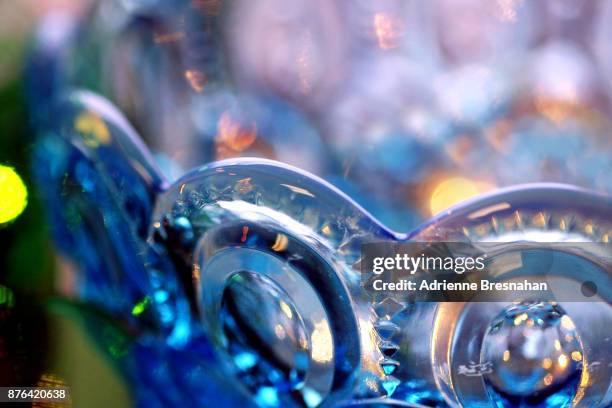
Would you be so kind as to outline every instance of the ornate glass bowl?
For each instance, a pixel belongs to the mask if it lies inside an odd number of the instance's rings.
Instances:
[[[405,302],[370,296],[361,286],[361,246],[371,242],[506,242],[501,256],[522,251],[512,242],[608,242],[612,228],[612,198],[570,186],[539,184],[502,190],[448,209],[410,233],[398,233],[387,228],[333,185],[297,167],[258,158],[233,158],[198,167],[175,179],[158,169],[159,163],[117,107],[96,92],[108,95],[107,76],[118,105],[149,134],[151,147],[179,147],[201,164],[219,156],[224,149],[247,146],[283,152],[275,157],[316,157],[320,167],[335,166],[324,158],[345,153],[331,152],[290,106],[269,98],[254,98],[224,87],[217,59],[206,59],[218,50],[216,12],[205,7],[207,2],[155,4],[156,15],[138,14],[139,7],[124,15],[126,2],[111,3],[96,14],[82,44],[100,43],[102,48],[65,48],[63,22],[49,20],[54,36],[43,35],[32,56],[32,115],[37,137],[33,161],[39,187],[49,209],[58,248],[76,265],[77,272],[68,295],[99,308],[120,326],[129,339],[129,352],[120,360],[143,406],[209,405],[212,401],[232,406],[410,406],[415,403],[436,406],[604,406],[610,402],[610,339],[606,331],[612,321],[609,299],[602,292],[600,302],[544,303],[445,303]],[[185,103],[180,89],[169,81],[179,59],[158,53],[173,52],[156,46],[140,48],[143,41],[163,42],[178,32],[186,37],[184,55],[199,68],[184,73],[195,96]],[[237,112],[287,121],[269,131],[263,144],[255,144],[248,126],[236,125],[230,117]],[[190,138],[206,132],[206,113],[218,118],[220,137],[201,146]],[[399,164],[415,155],[410,146],[381,171],[388,175],[410,173]],[[113,54],[130,54],[143,67],[114,65]],[[610,281],[609,265],[591,270],[603,287]],[[593,264],[600,254],[579,252],[580,263]],[[364,164],[361,175],[371,180],[381,175]],[[124,83],[131,73],[138,86],[137,95]],[[545,339],[534,355],[531,338]],[[212,25],[211,31],[202,30],[202,22]],[[166,12],[185,18],[164,17]],[[537,267],[525,273],[537,275]],[[383,190],[395,184],[380,184]]]

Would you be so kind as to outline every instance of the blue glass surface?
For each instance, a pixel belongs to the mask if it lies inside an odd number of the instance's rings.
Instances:
[[[574,186],[538,183],[496,190],[447,209],[416,228],[424,204],[413,202],[424,180],[438,169],[495,168],[491,178],[500,185],[545,179],[530,163],[549,163],[563,181],[569,156],[580,170],[567,173],[573,181],[606,191],[610,158],[597,155],[597,139],[576,136],[593,131],[573,116],[561,131],[536,113],[509,112],[512,96],[494,74],[484,82],[485,100],[460,100],[456,107],[452,96],[474,73],[450,70],[451,82],[459,85],[439,111],[389,111],[376,105],[384,96],[361,98],[384,87],[384,83],[355,85],[355,92],[337,98],[328,116],[316,110],[317,100],[300,109],[292,96],[284,99],[234,79],[223,46],[225,14],[206,2],[146,2],[112,1],[100,3],[86,22],[54,39],[41,34],[30,61],[32,119],[36,136],[33,164],[39,190],[47,206],[58,249],[77,266],[71,296],[110,315],[130,333],[130,346],[121,362],[140,406],[383,407],[408,406],[530,407],[601,406],[610,403],[610,328],[612,313],[609,303],[477,304],[400,302],[391,298],[372,297],[361,288],[361,245],[376,241],[423,242],[609,242],[612,226],[612,199],[608,195]],[[506,165],[490,166],[502,155],[486,143],[488,127],[505,114],[510,123],[498,123],[511,137]],[[162,175],[152,153],[164,154],[173,170],[192,168],[176,179]],[[527,337],[545,339],[535,355],[544,366],[523,369],[536,360]],[[425,136],[406,123],[417,114],[419,129],[428,129]],[[461,140],[478,125],[481,130],[465,145]],[[356,202],[363,203],[380,217],[375,218]],[[585,163],[574,155],[589,152]],[[369,120],[348,120],[354,113]],[[345,187],[350,197],[329,183]],[[505,354],[512,347],[522,353]],[[532,333],[517,340],[517,333]],[[556,377],[547,377],[552,366]],[[441,148],[456,144],[457,150]]]

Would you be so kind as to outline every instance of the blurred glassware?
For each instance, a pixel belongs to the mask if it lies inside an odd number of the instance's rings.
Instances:
[[[360,280],[361,244],[380,240],[429,242],[433,240],[494,241],[606,241],[610,233],[610,198],[567,188],[541,186],[502,192],[446,212],[410,235],[393,233],[324,181],[284,164],[254,159],[231,159],[193,170],[168,187],[157,171],[146,149],[118,111],[98,96],[76,91],[50,107],[54,121],[43,126],[36,162],[39,180],[51,208],[58,243],[81,269],[73,295],[104,310],[126,324],[135,339],[125,368],[133,381],[146,389],[137,391],[141,398],[169,381],[170,374],[180,370],[183,376],[164,387],[164,398],[173,403],[189,401],[200,404],[223,396],[229,405],[250,404],[265,407],[330,405],[348,398],[388,395],[414,403],[459,405],[495,401],[551,402],[574,401],[574,405],[607,402],[605,369],[591,370],[588,361],[607,367],[607,343],[599,330],[608,326],[612,317],[609,303],[569,304],[560,301],[553,313],[540,310],[549,306],[525,304],[529,312],[518,312],[497,302],[493,308],[486,304],[424,303],[404,304],[388,298],[373,299],[362,288]],[[513,364],[481,373],[478,368],[499,356],[499,348],[512,341],[512,330],[503,328],[507,317],[515,322],[520,313],[539,323],[533,330],[566,329],[556,334],[581,338],[544,353],[547,359],[581,355],[558,365],[574,371],[561,372],[533,388],[522,388],[513,395],[514,385],[497,380],[501,369],[511,370],[518,385],[534,373],[517,371]],[[465,364],[476,364],[477,376],[484,373],[489,389],[480,389],[471,377],[461,378]],[[473,319],[484,314],[490,317],[490,325],[475,325]],[[457,344],[482,340],[482,350]],[[205,389],[198,385],[201,381],[216,385]],[[587,264],[593,254],[581,254]],[[593,308],[598,307],[597,317],[590,316]]]
[[[357,200],[396,229],[413,227],[431,213],[421,194],[434,191],[441,177],[463,177],[478,185],[504,186],[527,181],[564,181],[603,191],[611,191],[603,176],[612,163],[602,152],[610,150],[609,138],[602,137],[608,117],[607,96],[594,62],[583,50],[587,34],[553,29],[555,20],[573,18],[571,13],[557,16],[560,5],[518,1],[486,2],[467,0],[459,5],[438,1],[416,4],[391,1],[350,5],[297,4],[281,10],[272,3],[166,2],[115,1],[99,3],[67,49],[59,81],[101,93],[119,106],[155,151],[164,171],[172,177],[199,164],[230,157],[251,156],[275,159],[309,170],[339,185],[351,186]],[[565,151],[550,139],[563,134]],[[578,16],[591,22],[590,7]],[[517,160],[523,164],[520,172],[514,171]],[[278,46],[268,47],[271,37]],[[452,18],[459,12],[466,18]]]
[[[605,406],[610,398],[608,372],[600,367],[607,358],[601,352],[608,348],[610,339],[600,331],[609,325],[612,313],[609,302],[560,302],[554,303],[463,303],[417,304],[390,319],[399,326],[412,328],[401,333],[399,342],[407,346],[400,349],[399,361],[409,360],[411,364],[403,364],[396,377],[403,379],[401,371],[409,367],[411,372],[403,374],[409,379],[399,386],[395,398],[412,400],[420,392],[431,390],[433,382],[450,406],[487,406],[491,403],[501,406]],[[520,248],[520,242],[608,242],[611,227],[609,198],[587,198],[582,191],[543,186],[539,188],[511,189],[468,202],[444,212],[409,237],[416,242],[439,241],[517,243],[516,249],[506,245],[498,257],[518,256],[527,275],[534,276],[543,273],[541,265],[528,265]],[[609,278],[609,266],[603,269],[588,263],[589,254],[583,253],[579,261],[585,270],[590,270],[604,282]],[[563,369],[576,369],[573,374],[558,370],[556,365],[546,363],[555,357]],[[535,355],[527,342],[540,340]],[[517,337],[513,327],[523,325],[522,335]],[[567,342],[568,354],[556,355]],[[534,366],[538,363],[546,372],[538,373]],[[574,269],[572,279],[581,280]],[[506,270],[507,279],[512,279],[512,274]],[[431,361],[423,357],[431,353]],[[419,381],[412,380],[417,372]],[[431,342],[423,342],[423,338],[429,338]],[[566,381],[561,387],[557,381]],[[577,336],[580,344],[573,342]],[[516,358],[523,362],[514,364]],[[600,385],[592,388],[597,380]]]

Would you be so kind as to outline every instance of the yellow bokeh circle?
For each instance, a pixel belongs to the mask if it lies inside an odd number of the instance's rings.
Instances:
[[[13,168],[6,166],[0,165],[0,224],[6,223],[15,219],[23,212],[27,204],[28,193],[25,185],[23,181]]]
[[[436,215],[452,206],[477,195],[490,190],[495,187],[490,184],[471,180],[461,177],[451,177],[441,181],[435,188],[430,199],[430,210],[432,215]]]

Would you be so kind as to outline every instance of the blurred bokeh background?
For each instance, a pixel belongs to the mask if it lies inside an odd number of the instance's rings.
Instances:
[[[87,1],[58,0],[0,2],[0,112],[0,385],[25,386],[63,384],[73,389],[72,406],[102,407],[115,406],[130,406],[130,396],[116,369],[84,329],[83,310],[55,296],[57,263],[41,203],[33,187],[30,172],[31,136],[28,131],[25,99],[23,69],[33,30],[39,18],[50,10],[65,10],[78,13],[87,5]]]

